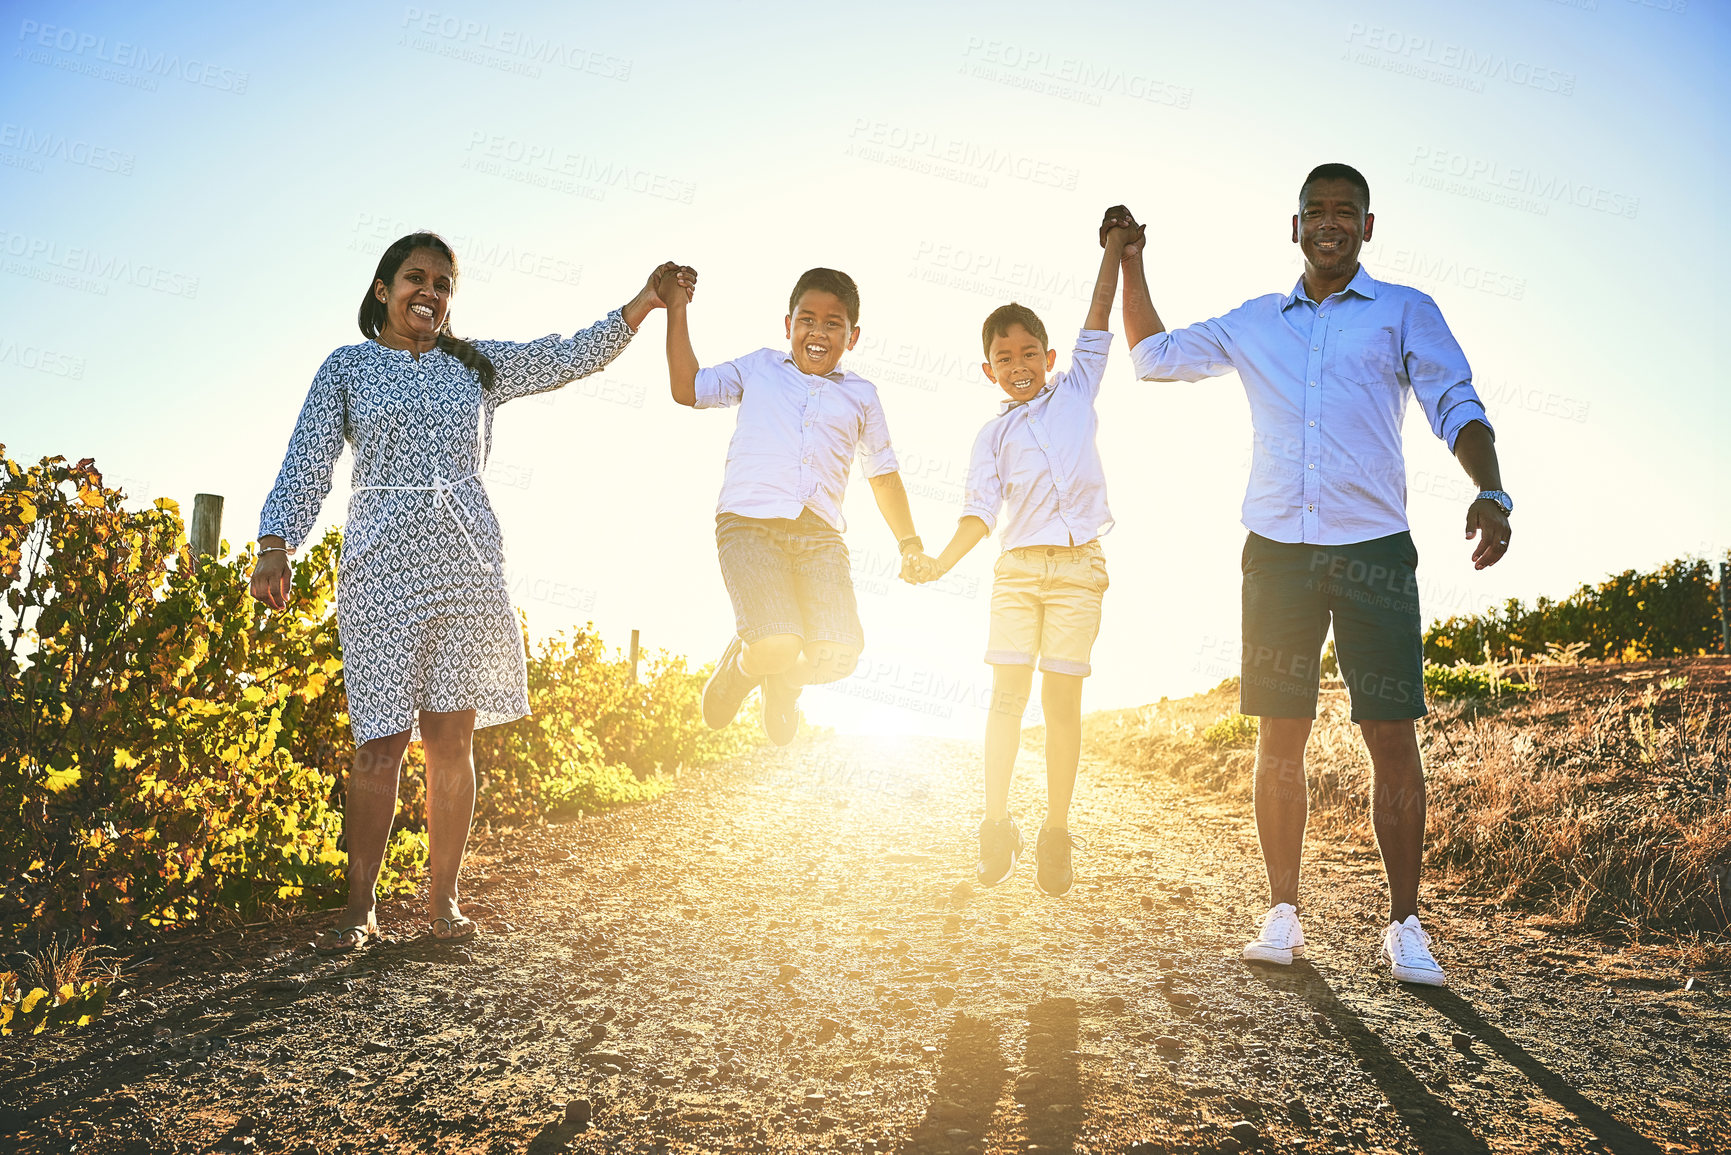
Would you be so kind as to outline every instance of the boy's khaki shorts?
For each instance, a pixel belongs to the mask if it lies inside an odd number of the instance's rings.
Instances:
[[[1104,558],[1097,541],[1075,546],[1026,546],[1003,552],[995,565],[988,649],[984,659],[988,664],[1036,666],[1043,672],[1080,676],[1091,674],[1091,650],[1100,628],[1102,596],[1109,584]]]

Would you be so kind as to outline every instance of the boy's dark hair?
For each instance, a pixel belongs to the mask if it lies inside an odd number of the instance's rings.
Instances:
[[[1360,208],[1365,213],[1369,212],[1370,193],[1367,180],[1360,172],[1351,166],[1343,163],[1325,163],[1314,168],[1307,176],[1300,189],[1299,202],[1301,209],[1310,186],[1318,180],[1343,180],[1354,186],[1360,194],[1361,201]]]
[[[1006,336],[1011,325],[1019,324],[1040,341],[1042,348],[1050,348],[1046,328],[1036,314],[1030,309],[1016,302],[1012,302],[993,311],[985,321],[982,332],[984,352],[989,360],[992,341],[995,337]]]
[[[793,314],[801,296],[810,289],[829,293],[841,300],[848,314],[850,327],[857,327],[860,307],[859,294],[855,282],[846,274],[837,270],[819,267],[808,270],[799,277],[790,296],[789,305],[789,315]]]

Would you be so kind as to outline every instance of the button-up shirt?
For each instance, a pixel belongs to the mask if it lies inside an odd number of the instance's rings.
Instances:
[[[717,511],[758,518],[795,518],[807,507],[837,530],[846,528],[841,509],[851,461],[857,452],[864,477],[873,478],[899,469],[876,386],[858,375],[839,369],[825,376],[807,375],[795,365],[788,351],[765,348],[735,360],[697,371],[695,408],[741,407],[729,449]]]
[[[1005,400],[998,415],[986,423],[975,440],[969,467],[963,515],[979,517],[991,530],[997,526],[1000,508],[1006,511],[1000,548],[1007,550],[1026,546],[1083,544],[1109,531],[1113,523],[1107,504],[1104,471],[1096,443],[1098,423],[1095,404],[1101,385],[1112,333],[1082,329],[1067,371],[1054,375],[1040,392],[1024,403]]]
[[[1237,370],[1248,395],[1253,428],[1251,471],[1242,511],[1242,523],[1253,532],[1280,542],[1332,545],[1360,542],[1406,530],[1406,474],[1400,433],[1409,393],[1417,399],[1434,433],[1452,448],[1461,429],[1474,420],[1490,425],[1472,382],[1470,366],[1432,298],[1414,288],[1377,281],[1361,267],[1348,285],[1319,304],[1306,295],[1302,277],[1291,293],[1257,297],[1221,317],[1149,337],[1131,350],[1137,376],[1142,380],[1192,381]]]

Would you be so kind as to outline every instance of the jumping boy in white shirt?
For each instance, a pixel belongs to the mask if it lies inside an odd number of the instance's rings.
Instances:
[[[692,408],[740,407],[717,509],[716,534],[720,565],[735,613],[737,627],[703,692],[705,722],[718,729],[732,721],[752,687],[761,685],[762,719],[767,736],[779,746],[791,742],[798,729],[797,699],[803,685],[841,680],[854,670],[864,639],[852,583],[841,509],[851,460],[857,454],[881,513],[900,543],[905,577],[929,572],[933,561],[922,552],[875,385],[837,366],[860,337],[858,288],[845,273],[819,267],[805,272],[794,286],[785,323],[790,349],[762,349],[733,361],[700,369],[690,341],[684,292],[668,292],[682,303],[669,316],[667,350],[673,400]]]
[[[1110,216],[1102,228],[1106,247],[1091,304],[1068,371],[1050,377],[1057,353],[1048,347],[1046,329],[1034,312],[1014,302],[994,311],[983,325],[984,373],[1009,398],[978,434],[971,458],[964,511],[953,538],[935,562],[940,577],[996,528],[1003,508],[1002,552],[996,564],[986,662],[993,666],[994,686],[985,739],[985,815],[980,827],[979,884],[994,886],[1009,877],[1025,845],[1008,809],[1009,789],[1036,662],[1042,673],[1042,704],[1046,726],[1047,814],[1036,841],[1036,885],[1054,898],[1070,891],[1073,875],[1068,815],[1080,753],[1082,682],[1088,674],[1108,577],[1098,538],[1112,527],[1102,466],[1095,440],[1098,423],[1095,407],[1112,335],[1107,329],[1116,288],[1121,249],[1132,233]]]

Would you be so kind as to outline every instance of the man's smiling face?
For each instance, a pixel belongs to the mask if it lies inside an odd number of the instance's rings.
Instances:
[[[1356,268],[1361,247],[1371,236],[1375,216],[1368,212],[1363,193],[1352,182],[1342,179],[1318,179],[1303,189],[1299,213],[1293,217],[1293,242],[1300,244],[1309,272],[1325,277],[1349,274]]]
[[[834,371],[844,353],[854,347],[859,335],[842,300],[831,292],[809,288],[800,296],[786,322],[794,363],[803,373],[822,376]]]

